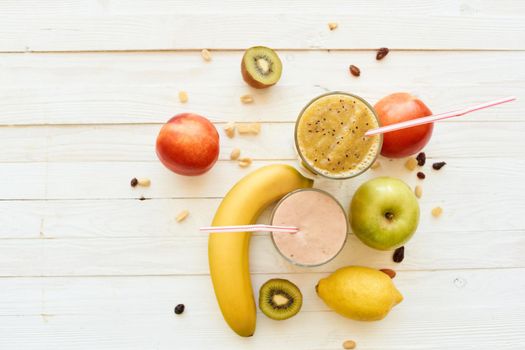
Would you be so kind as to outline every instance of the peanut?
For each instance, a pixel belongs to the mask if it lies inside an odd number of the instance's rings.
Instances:
[[[232,122],[230,122],[224,126],[224,130],[226,134],[229,138],[233,138],[235,136],[236,124]]]
[[[438,206],[438,207],[433,208],[431,212],[433,217],[437,217],[441,216],[441,215],[443,211],[443,209],[442,208]]]
[[[422,194],[422,187],[420,185],[416,185],[415,190],[415,194],[417,198],[421,198]]]
[[[201,56],[204,60],[205,61],[210,62],[212,58],[210,53],[207,49],[203,49],[201,52]]]
[[[145,187],[149,187],[151,183],[151,180],[147,178],[140,178],[138,179],[137,180],[137,184],[140,186]]]
[[[379,168],[381,167],[381,163],[377,160],[372,164],[371,169],[375,169],[374,170]]]
[[[240,97],[240,101],[244,104],[249,104],[254,102],[253,96],[249,94],[245,94]]]
[[[411,171],[415,170],[416,167],[418,163],[416,159],[414,158],[409,158],[405,163],[405,168]]]
[[[332,31],[336,29],[337,29],[338,25],[338,24],[334,22],[330,22],[329,24],[328,22],[328,26],[330,30],[331,31]]]
[[[345,340],[347,341],[343,342],[343,348],[348,350],[353,349],[356,347],[356,342],[352,340]]]
[[[241,152],[239,148],[235,148],[231,151],[230,155],[230,159],[233,160],[237,160],[239,157]]]
[[[247,134],[256,135],[260,133],[261,128],[261,124],[259,123],[245,123],[241,124],[238,124],[237,127],[239,134]]]
[[[183,211],[179,213],[176,217],[176,221],[180,223],[181,222],[185,220],[189,215],[189,211],[187,210],[183,210]]]
[[[239,161],[239,166],[244,168],[250,166],[252,162],[252,159],[247,157],[243,158],[240,158]]]
[[[189,101],[188,95],[186,91],[180,91],[178,94],[179,100],[181,103],[185,103]]]

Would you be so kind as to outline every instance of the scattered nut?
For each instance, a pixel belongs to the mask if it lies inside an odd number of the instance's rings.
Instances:
[[[261,124],[259,123],[243,123],[241,124],[237,124],[237,129],[240,135],[241,134],[247,134],[256,135],[260,133],[261,128]]]
[[[338,24],[334,22],[330,22],[329,24],[328,22],[328,26],[330,30],[331,31],[332,31],[336,29],[337,29],[338,25]]]
[[[403,261],[404,257],[404,246],[397,248],[394,252],[393,257],[393,261],[397,263],[399,263]]]
[[[253,96],[249,94],[245,94],[240,97],[240,101],[244,104],[249,104],[254,102]]]
[[[183,211],[179,213],[176,217],[176,221],[179,222],[181,222],[186,219],[189,215],[189,211],[187,210],[183,210]]]
[[[179,100],[181,103],[185,103],[189,101],[188,95],[186,91],[180,91],[178,94]]]
[[[174,309],[175,314],[177,314],[178,315],[183,313],[185,309],[185,305],[183,304],[178,304]]]
[[[416,159],[419,166],[424,166],[426,161],[426,154],[424,152],[420,152],[417,156]]]
[[[437,217],[441,216],[441,215],[443,211],[443,209],[442,208],[438,206],[438,207],[433,208],[431,212],[432,214],[432,216]]]
[[[247,157],[243,158],[240,158],[238,163],[240,167],[244,167],[243,168],[250,166],[252,163],[252,159]]]
[[[150,179],[146,178],[141,178],[137,180],[137,185],[144,187],[149,187],[151,183]]]
[[[415,170],[416,167],[418,163],[416,159],[414,158],[409,158],[405,163],[405,168],[411,171]]]
[[[418,179],[425,179],[426,175],[422,172],[417,172],[417,175]]]
[[[347,340],[343,342],[343,348],[348,350],[350,349],[354,349],[356,346],[356,342],[352,340]]]
[[[375,169],[374,170],[379,168],[381,167],[381,163],[377,160],[372,164],[371,169]]]
[[[138,182],[137,178],[132,178],[130,182],[131,187],[136,187],[138,183]]]
[[[231,151],[230,155],[230,159],[233,160],[237,160],[239,157],[241,152],[239,148],[235,148]]]
[[[433,163],[432,168],[436,170],[440,170],[442,167],[446,165],[446,162],[435,162],[437,163]]]
[[[385,47],[383,47],[379,49],[376,55],[376,60],[380,60],[384,58],[389,52],[389,49]]]
[[[228,123],[224,126],[224,130],[226,134],[229,138],[233,138],[235,136],[236,124],[232,122]]]
[[[420,185],[416,185],[415,188],[415,194],[417,198],[421,198],[422,194],[422,187]]]
[[[207,49],[203,49],[201,52],[201,56],[204,60],[208,62],[211,61],[212,58],[210,53]]]
[[[390,269],[380,269],[380,271],[386,274],[392,279],[396,276],[396,272],[394,270]]]
[[[360,76],[360,70],[357,66],[353,65],[350,65],[349,68],[350,72],[353,76],[358,77]]]

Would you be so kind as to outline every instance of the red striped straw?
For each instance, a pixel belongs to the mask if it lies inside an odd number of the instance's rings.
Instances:
[[[450,118],[464,115],[469,113],[505,103],[510,102],[515,100],[517,98],[514,96],[504,98],[484,103],[472,106],[462,109],[430,116],[414,119],[369,130],[365,134],[365,136],[371,136],[375,135],[394,131],[402,129],[416,126],[434,122],[436,121]]]
[[[293,226],[279,226],[259,224],[253,225],[244,225],[222,226],[215,226],[201,227],[198,229],[202,232],[211,233],[218,233],[241,232],[269,232],[292,233],[297,233],[300,228]]]

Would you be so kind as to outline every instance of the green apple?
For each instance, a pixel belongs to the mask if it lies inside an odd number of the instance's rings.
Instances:
[[[388,177],[379,177],[366,182],[359,187],[353,196],[350,207],[350,224],[355,235],[364,243],[373,248],[381,250],[390,250],[401,246],[409,240],[416,231],[419,220],[419,206],[416,198],[409,186],[399,179]]]

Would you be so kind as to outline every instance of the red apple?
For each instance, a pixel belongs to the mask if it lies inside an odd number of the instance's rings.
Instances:
[[[214,165],[218,158],[219,152],[219,135],[214,125],[207,119],[199,115],[191,113],[183,113],[175,116],[168,121],[161,129],[158,135],[156,143],[156,151],[159,159],[165,166],[177,174],[190,176],[199,175],[205,173]]]
[[[383,98],[376,103],[374,107],[379,117],[381,125],[384,126],[431,115],[432,113],[428,107],[420,100],[414,96],[407,93],[394,93]],[[432,134],[433,127],[433,123],[426,124],[383,134],[383,143],[381,153],[383,156],[393,158],[402,158],[416,153],[422,149],[428,142]]]

